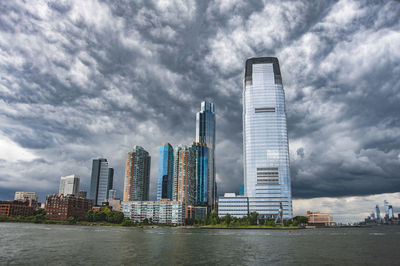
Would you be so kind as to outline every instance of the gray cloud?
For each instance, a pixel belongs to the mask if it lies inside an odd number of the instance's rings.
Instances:
[[[396,192],[400,190],[400,157],[399,83],[400,6],[397,2],[317,1],[267,1],[161,1],[59,1],[22,3],[13,1],[0,4],[0,99],[1,149],[21,150],[13,155],[13,160],[3,155],[0,162],[0,196],[7,199],[14,190],[36,190],[43,195],[57,191],[60,176],[74,173],[80,175],[84,184],[89,184],[91,159],[105,156],[116,170],[115,186],[122,191],[125,153],[134,145],[141,145],[152,154],[151,192],[154,199],[158,161],[158,148],[161,142],[168,141],[174,145],[187,144],[195,138],[195,114],[199,109],[201,100],[207,99],[215,101],[217,116],[217,176],[219,193],[238,191],[242,180],[242,140],[241,97],[244,62],[247,57],[272,55],[279,57],[286,95],[291,159],[293,195],[298,198],[325,196],[331,197]]]

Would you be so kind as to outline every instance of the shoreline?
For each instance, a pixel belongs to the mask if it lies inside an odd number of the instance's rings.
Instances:
[[[83,222],[69,223],[66,221],[57,221],[51,220],[40,222],[21,221],[11,220],[0,220],[0,223],[8,223],[31,224],[35,224],[56,225],[79,226],[90,226],[113,227],[136,228],[150,229],[163,228],[169,228],[192,229],[226,229],[233,230],[248,229],[252,230],[256,229],[279,230],[286,230],[307,229],[302,227],[263,227],[257,226],[235,227],[213,226],[196,226],[190,225],[186,226],[182,225],[162,225],[158,224],[148,225],[134,225],[126,226],[119,224],[115,224],[100,222],[99,223],[93,222]]]
[[[330,229],[335,228],[339,229],[348,228],[370,228],[375,226],[350,226],[328,227],[318,227],[314,228],[300,227],[273,227],[253,226],[237,227],[215,226],[196,226],[190,225],[186,226],[182,225],[162,225],[158,224],[148,225],[134,225],[126,226],[119,224],[115,224],[100,222],[99,223],[93,222],[85,222],[69,223],[66,221],[57,221],[49,220],[49,222],[30,222],[26,221],[4,220],[0,220],[0,223],[8,223],[31,224],[59,225],[76,226],[87,226],[110,227],[138,228],[145,229],[170,228],[189,229],[212,229],[243,230],[293,230],[316,229]]]

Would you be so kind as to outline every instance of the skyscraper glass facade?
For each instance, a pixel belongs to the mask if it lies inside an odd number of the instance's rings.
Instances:
[[[158,165],[158,173],[157,196],[157,201],[160,201],[162,199],[167,199],[172,200],[172,185],[174,174],[174,150],[170,143],[164,142],[160,147],[160,153]]]
[[[157,201],[160,201],[162,199],[168,199],[172,200],[173,175],[173,166],[174,162],[173,157],[173,147],[168,143],[164,143],[160,146],[159,163],[158,173],[157,196]]]
[[[113,181],[114,169],[109,167],[107,159],[101,158],[97,159],[94,159],[92,163],[91,183],[90,190],[90,197],[93,201],[93,204],[97,206],[101,206],[103,202],[109,198],[109,190],[113,188]]]
[[[208,161],[209,151],[208,147],[204,144],[200,143],[192,143],[192,147],[196,150],[195,158],[196,192],[196,205],[207,205],[208,201],[208,185],[209,175],[208,173],[209,165]]]
[[[255,211],[264,216],[269,217],[277,215],[279,211],[280,203],[283,205],[283,218],[292,218],[292,208],[288,142],[285,103],[285,99],[278,59],[273,57],[249,58],[246,63],[243,97],[243,124],[244,176],[245,196],[249,197],[249,212]]]
[[[123,197],[124,201],[148,201],[149,199],[150,170],[151,158],[148,152],[139,146],[134,146],[131,152],[128,152],[126,158],[125,172],[124,189],[124,195]]]
[[[196,114],[196,142],[206,144],[209,150],[208,163],[208,197],[207,201],[211,209],[215,209],[216,193],[216,182],[215,173],[216,169],[215,164],[215,128],[216,124],[214,104],[204,101],[201,104],[201,111]]]

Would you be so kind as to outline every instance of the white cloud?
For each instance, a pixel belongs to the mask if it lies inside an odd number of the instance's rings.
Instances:
[[[32,151],[28,149],[23,148],[19,145],[11,140],[7,137],[6,137],[4,133],[0,132],[0,159],[6,160],[8,162],[29,161],[31,161],[38,158],[38,156]]]
[[[307,211],[318,212],[326,212],[333,216],[334,221],[343,223],[352,222],[358,222],[362,221],[373,212],[375,213],[375,206],[378,204],[382,215],[384,215],[383,201],[387,200],[395,209],[399,210],[400,204],[400,193],[386,193],[384,194],[380,194],[365,196],[359,196],[335,198],[324,197],[320,198],[304,199],[294,199],[293,202],[294,215],[298,215],[305,216]]]

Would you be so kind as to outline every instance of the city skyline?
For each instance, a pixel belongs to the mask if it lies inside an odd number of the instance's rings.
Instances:
[[[6,1],[2,7],[0,34],[1,57],[0,104],[0,199],[12,199],[15,191],[36,191],[40,200],[58,190],[59,177],[73,173],[81,177],[82,190],[90,191],[91,161],[95,158],[107,158],[115,169],[114,185],[122,198],[125,155],[135,145],[142,145],[152,156],[150,199],[156,200],[159,147],[165,140],[174,145],[192,143],[196,125],[193,118],[198,111],[200,102],[206,100],[216,104],[216,153],[218,196],[228,192],[238,192],[243,180],[241,93],[244,61],[249,57],[272,56],[279,58],[286,96],[293,199],[295,208],[303,209],[312,200],[316,206],[329,206],[328,212],[335,210],[351,212],[353,207],[341,204],[360,197],[367,201],[385,196],[397,212],[400,187],[400,152],[398,114],[398,70],[400,36],[398,32],[400,8],[395,1],[366,3],[350,1],[307,2],[239,2],[205,1],[169,2],[144,4],[100,1],[66,2],[59,3]],[[365,205],[357,200],[358,209]]]

